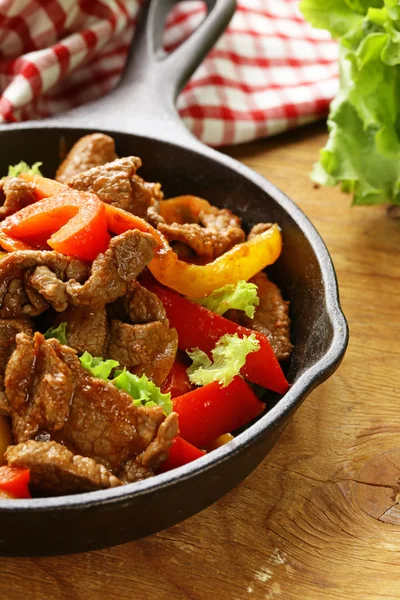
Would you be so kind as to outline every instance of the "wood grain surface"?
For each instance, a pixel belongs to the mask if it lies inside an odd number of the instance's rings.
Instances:
[[[339,280],[343,308],[349,322],[351,335],[348,352],[338,372],[306,400],[265,462],[242,484],[215,505],[187,521],[153,537],[119,547],[73,556],[31,559],[0,559],[0,600],[132,600],[227,600],[371,600],[400,598],[400,426],[400,222],[388,220],[382,207],[350,208],[350,199],[335,189],[315,189],[307,176],[326,137],[324,125],[316,125],[267,141],[259,141],[228,152],[274,182],[299,204],[317,227],[332,254]]]

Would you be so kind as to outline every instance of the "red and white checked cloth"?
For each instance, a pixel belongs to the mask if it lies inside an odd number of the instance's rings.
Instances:
[[[338,88],[337,46],[325,32],[315,30],[305,22],[298,10],[298,0],[238,0],[238,8],[227,30],[184,89],[178,100],[178,109],[187,126],[205,143],[215,146],[239,143],[274,134],[323,117]],[[44,117],[61,112],[105,94],[117,84],[123,69],[141,0],[0,0],[0,123]],[[196,0],[176,4],[166,22],[164,45],[167,51],[177,46],[193,31],[203,18],[205,5]]]

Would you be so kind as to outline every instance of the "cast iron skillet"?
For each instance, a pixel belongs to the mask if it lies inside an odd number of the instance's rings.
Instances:
[[[278,221],[283,231],[284,248],[282,255],[270,273],[291,303],[292,332],[294,351],[288,371],[291,388],[281,400],[271,394],[266,398],[272,409],[233,441],[195,462],[168,473],[140,482],[109,490],[63,497],[0,502],[0,553],[4,555],[44,555],[85,551],[130,541],[151,534],[180,522],[213,503],[244,479],[265,457],[304,398],[336,370],[346,349],[348,337],[347,324],[340,308],[334,268],[325,246],[316,230],[294,203],[268,181],[232,159],[204,146],[188,132],[178,118],[174,105],[178,92],[215,42],[231,18],[235,5],[234,0],[207,0],[208,15],[199,28],[185,43],[169,56],[161,50],[161,38],[165,17],[176,0],[153,0],[142,17],[124,79],[116,90],[102,99],[74,110],[62,116],[44,121],[4,126],[0,128],[0,173],[6,173],[8,165],[24,160],[28,162],[43,161],[45,174],[53,176],[59,161],[59,144],[63,137],[69,147],[81,136],[91,131],[107,131],[114,137],[119,155],[135,154],[141,157],[144,165],[140,173],[146,180],[161,181],[166,197],[190,193],[205,197],[213,204],[229,208],[240,215],[248,227],[260,221]]]

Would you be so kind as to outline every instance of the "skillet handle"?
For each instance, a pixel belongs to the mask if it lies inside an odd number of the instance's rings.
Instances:
[[[195,70],[216,42],[230,21],[236,6],[236,0],[206,0],[208,14],[194,33],[175,50],[168,54],[162,49],[162,39],[165,20],[176,0],[151,0],[142,10],[123,77],[117,88],[105,96],[46,121],[53,126],[81,127],[144,135],[157,139],[171,141],[187,146],[196,146],[200,143],[186,128],[177,113],[175,105],[177,96]]]

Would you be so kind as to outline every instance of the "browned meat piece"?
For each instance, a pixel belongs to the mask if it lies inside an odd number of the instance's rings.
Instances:
[[[108,327],[106,309],[104,307],[94,312],[84,308],[71,306],[56,318],[55,326],[63,322],[67,325],[66,330],[68,345],[74,349],[81,355],[86,351],[96,357],[107,357],[106,351],[108,334]]]
[[[110,339],[107,354],[108,358],[118,361],[121,366],[126,366],[128,370],[140,376],[144,373],[159,386],[163,383],[172,367],[177,351],[178,337],[175,329],[170,329],[159,321],[142,324],[133,325],[115,320],[110,325]]]
[[[73,380],[71,371],[57,354],[51,344],[41,342],[45,338],[40,334],[35,334],[34,341],[24,333],[19,333],[16,337],[16,349],[12,354],[7,365],[5,377],[5,386],[7,399],[11,408],[14,439],[19,443],[34,437],[39,430],[52,430],[56,431],[62,428],[68,415],[74,388]]]
[[[48,267],[43,265],[44,266],[37,266],[32,275],[27,277],[28,289],[32,288],[37,291],[39,297],[45,300],[44,310],[49,304],[58,312],[64,311],[68,305],[68,296],[66,290],[65,282],[61,281],[55,272],[51,271]],[[31,297],[31,304],[34,304]],[[27,291],[28,297],[30,293]]]
[[[68,184],[75,189],[96,194],[102,201],[126,210],[132,209],[132,192],[131,179],[135,175],[137,170],[142,164],[140,158],[133,156],[113,160],[114,161],[85,171],[70,180]]]
[[[137,462],[144,467],[155,469],[157,467],[167,458],[169,449],[171,446],[173,439],[179,434],[178,421],[175,413],[171,413],[159,427],[156,438],[152,441],[143,453],[136,458]]]
[[[25,181],[18,177],[5,177],[0,183],[0,220],[16,212],[26,206],[35,202],[34,187],[31,183]]]
[[[272,225],[271,223],[259,223],[254,226],[253,227],[247,237],[248,240],[252,239],[258,235],[270,229]]]
[[[118,474],[118,478],[124,483],[130,483],[148,478],[153,476],[154,474],[153,470],[147,467],[145,467],[139,464],[136,459],[130,459],[124,464]]]
[[[117,158],[114,140],[105,134],[97,133],[84,136],[77,141],[69,152],[67,156],[58,169],[56,175],[56,179],[61,182],[66,183],[75,176],[87,170],[114,160]]]
[[[154,474],[154,469],[158,467],[168,456],[168,452],[173,440],[179,433],[178,422],[175,413],[171,413],[160,426],[156,437],[149,445],[145,451],[134,459],[128,460],[122,467],[117,476],[124,482],[129,483],[150,477]]]
[[[141,165],[141,160],[137,157],[131,156],[118,159],[110,163],[90,169],[71,179],[68,183],[73,189],[94,193],[104,202],[125,210],[143,218],[147,217],[148,209],[152,209],[148,215],[154,220],[158,210],[158,204],[162,196],[160,183],[152,183],[146,182],[135,173]]]
[[[52,251],[22,251],[10,253],[1,259],[0,264],[0,318],[36,316],[48,308],[48,304],[40,293],[42,288],[39,283],[43,278],[43,290],[49,290],[54,283],[48,279],[48,272],[39,272],[36,277],[35,272],[36,267],[45,266],[51,271],[62,281],[68,280],[73,274],[85,279],[89,274],[89,268],[79,260],[68,257]],[[30,284],[30,279],[34,274],[33,283],[39,290],[35,289]],[[55,292],[46,292],[48,298],[54,297]],[[57,299],[56,306],[60,297],[56,294]]]
[[[73,454],[64,446],[53,441],[47,442],[39,442],[31,440],[8,448],[6,452],[6,458],[10,466],[29,469],[31,476],[29,485],[32,491],[38,494],[49,495],[53,496],[86,492],[119,486],[123,483],[102,465],[97,463],[93,459]]]
[[[157,221],[161,218],[158,213],[159,201],[162,200],[163,196],[160,183],[147,182],[138,175],[134,175],[130,180],[132,191],[132,208],[129,210],[136,215],[149,220]]]
[[[128,293],[124,298],[125,309],[129,319],[132,324],[140,324],[149,323],[155,321],[159,321],[168,327],[168,322],[165,309],[163,304],[156,294],[153,293],[137,282],[130,285]]]
[[[51,251],[21,251],[7,254],[0,262],[0,318],[36,316],[45,311],[50,305],[57,311],[64,311],[68,304],[85,307],[91,310],[98,310],[126,293],[128,283],[134,280],[153,257],[153,249],[156,243],[151,235],[135,230],[131,230],[112,239],[106,254],[99,254],[92,264],[91,270],[80,261]],[[73,275],[80,279],[72,279]]]
[[[9,359],[16,346],[15,338],[18,333],[23,332],[29,335],[32,335],[32,325],[28,320],[6,319],[1,319],[0,322],[0,414],[3,415],[9,416],[11,413],[9,404],[5,394],[4,383],[4,378],[6,366]]]
[[[292,345],[290,342],[290,331],[289,302],[283,300],[281,293],[278,287],[268,279],[267,275],[263,272],[260,272],[248,281],[258,286],[258,294],[260,302],[255,311],[254,319],[249,319],[242,311],[230,311],[225,316],[244,326],[264,334],[267,336],[278,360],[283,361],[288,359],[292,350]]]
[[[149,234],[143,233],[137,230],[130,230],[110,240],[109,249],[103,254],[98,255],[93,263],[90,278],[82,285],[71,281],[66,284],[66,288],[69,299],[72,304],[86,307],[92,310],[96,310],[115,300],[126,293],[128,283],[136,279],[138,275],[153,258],[153,250],[156,244],[154,238]]]
[[[166,238],[170,243],[177,242],[183,243],[191,249],[198,257],[211,261],[224,253],[230,249],[235,245],[245,240],[245,234],[241,227],[240,218],[227,209],[219,209],[210,205],[209,212],[201,211],[196,215],[187,214],[187,222],[182,224],[178,223],[169,224],[165,223],[158,224],[157,228]]]
[[[12,408],[17,414],[17,419],[13,419],[14,434],[17,441],[24,441],[29,430],[31,438],[40,430],[48,432],[55,441],[62,442],[72,451],[92,458],[105,466],[114,473],[118,473],[124,463],[138,455],[142,455],[152,442],[157,439],[160,425],[165,421],[166,425],[160,433],[159,441],[166,451],[167,440],[177,429],[177,414],[172,412],[167,423],[161,407],[146,408],[133,406],[132,398],[109,382],[93,377],[81,366],[74,350],[53,339],[45,340],[40,333],[35,333],[34,342],[36,358],[35,363],[32,342],[23,334],[17,335],[17,347],[9,361],[6,372],[6,394]],[[67,395],[68,399],[67,415],[63,412]],[[56,420],[53,410],[59,404]],[[64,421],[59,428],[61,417]],[[25,396],[29,389],[31,395]]]
[[[110,321],[114,319],[134,324],[142,324],[160,320],[166,327],[169,324],[164,306],[158,297],[144,287],[139,282],[135,281],[129,284],[127,293],[116,301],[107,305],[107,313]]]

